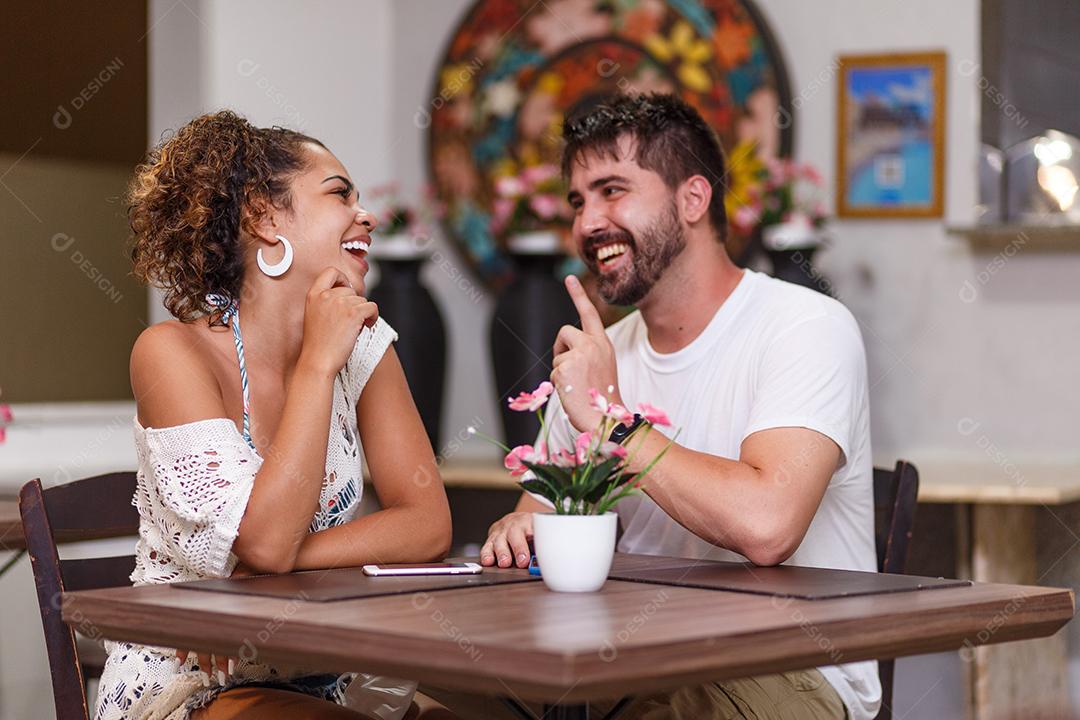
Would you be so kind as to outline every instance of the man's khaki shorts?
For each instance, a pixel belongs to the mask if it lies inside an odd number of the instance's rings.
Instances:
[[[620,720],[846,720],[847,712],[839,696],[818,670],[812,669],[773,675],[684,687],[673,691],[638,698],[618,716]],[[470,719],[516,720],[516,716],[497,699],[421,685],[419,691],[433,698],[461,717]],[[614,701],[590,702],[590,706],[600,717],[614,706]],[[543,709],[536,703],[523,703],[539,717]]]

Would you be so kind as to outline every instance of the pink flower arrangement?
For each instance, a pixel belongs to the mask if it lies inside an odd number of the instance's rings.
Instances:
[[[384,237],[402,234],[413,236],[431,236],[433,220],[443,216],[443,209],[436,199],[432,188],[428,186],[423,188],[421,201],[412,206],[402,200],[398,183],[391,182],[369,188],[361,197],[361,202],[374,212],[379,222],[378,234]]]
[[[0,403],[0,443],[4,442],[6,438],[6,426],[10,424],[13,420],[13,415],[9,406],[5,403]]]
[[[505,450],[504,467],[515,477],[521,478],[519,485],[527,491],[541,495],[551,501],[557,514],[589,515],[607,513],[619,500],[638,491],[641,481],[666,452],[671,442],[639,472],[629,471],[635,453],[627,448],[634,439],[648,434],[654,425],[671,426],[670,420],[665,412],[647,403],[638,405],[639,415],[644,421],[619,443],[608,440],[617,423],[629,425],[635,420],[635,415],[597,390],[589,389],[590,405],[600,413],[600,420],[595,430],[583,432],[576,437],[573,448],[554,450],[548,445],[548,429],[544,420],[542,409],[554,392],[553,384],[545,381],[531,392],[522,392],[508,399],[510,409],[523,412],[536,412],[541,422],[542,438],[536,445],[522,445],[511,448],[470,428],[469,433],[480,435]]]
[[[740,188],[741,202],[731,214],[731,222],[734,230],[743,235],[750,235],[757,229],[784,223],[794,223],[819,229],[824,225],[826,218],[825,207],[821,199],[824,191],[824,181],[819,172],[811,165],[797,163],[789,159],[771,159],[757,165],[757,171],[752,173],[754,177]]]
[[[518,175],[500,177],[494,181],[495,195],[491,224],[494,234],[507,235],[540,229],[555,224],[567,224],[572,218],[572,212],[564,197],[564,190],[558,168],[550,163],[524,168]]]

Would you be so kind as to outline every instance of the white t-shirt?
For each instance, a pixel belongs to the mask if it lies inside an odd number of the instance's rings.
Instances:
[[[641,312],[635,312],[607,329],[615,350],[621,396],[632,412],[643,401],[667,411],[674,428],[657,428],[669,436],[679,429],[678,443],[685,448],[737,460],[743,440],[756,431],[781,427],[806,427],[831,438],[844,453],[802,542],[785,564],[876,572],[870,423],[865,352],[856,320],[840,302],[813,291],[748,270],[701,334],[681,351],[659,354],[650,346]],[[646,495],[636,495],[619,502],[617,509],[623,533],[617,549],[622,552],[741,562],[745,557],[707,542],[680,525]],[[878,712],[881,694],[875,661],[819,668],[845,703],[852,720],[871,720]],[[555,395],[546,413],[552,449],[572,448],[576,435]]]

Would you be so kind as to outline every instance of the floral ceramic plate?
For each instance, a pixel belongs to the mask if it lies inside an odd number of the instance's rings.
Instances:
[[[505,251],[505,240],[490,228],[496,181],[535,165],[559,162],[563,113],[578,100],[611,92],[675,92],[699,110],[718,134],[727,151],[756,144],[759,157],[787,156],[791,145],[791,103],[786,73],[777,47],[759,13],[748,0],[478,0],[452,35],[434,82],[430,108],[418,111],[417,121],[429,128],[429,163],[436,191],[446,208],[445,229],[488,286],[501,286],[514,271]]]

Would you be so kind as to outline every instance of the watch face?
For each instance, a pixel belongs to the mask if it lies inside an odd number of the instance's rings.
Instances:
[[[644,422],[644,418],[635,413],[634,420],[628,428],[624,423],[620,423],[614,427],[609,437],[610,441],[620,443],[639,426]]]

